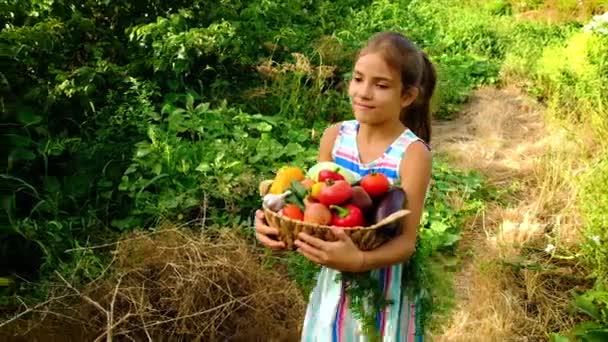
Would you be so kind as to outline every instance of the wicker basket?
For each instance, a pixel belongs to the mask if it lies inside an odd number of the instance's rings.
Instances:
[[[357,246],[362,250],[371,250],[376,248],[391,239],[400,234],[402,229],[402,219],[411,211],[403,209],[390,215],[381,221],[371,226],[365,227],[354,227],[342,228]],[[325,241],[335,241],[337,239],[331,230],[331,226],[314,224],[297,220],[291,219],[269,209],[263,206],[266,220],[269,226],[277,228],[279,232],[278,239],[286,244],[286,248],[290,250],[296,249],[294,242],[300,232],[304,232],[315,237]],[[261,184],[261,194],[265,193]]]

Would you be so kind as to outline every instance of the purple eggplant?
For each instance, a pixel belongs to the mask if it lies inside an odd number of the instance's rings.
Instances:
[[[377,206],[374,219],[376,224],[377,223],[394,213],[405,208],[407,203],[407,196],[404,190],[399,187],[394,187],[382,197]],[[381,232],[392,238],[401,232],[402,224],[402,220],[398,220],[389,224],[388,224],[381,228]]]

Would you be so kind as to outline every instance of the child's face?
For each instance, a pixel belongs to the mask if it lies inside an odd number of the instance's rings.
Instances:
[[[360,57],[355,64],[353,77],[349,86],[349,95],[351,99],[354,116],[359,122],[369,124],[378,124],[399,119],[399,115],[402,107],[407,105],[411,102],[409,94],[403,94],[401,81],[399,72],[388,65],[381,54],[375,53],[370,53]]]

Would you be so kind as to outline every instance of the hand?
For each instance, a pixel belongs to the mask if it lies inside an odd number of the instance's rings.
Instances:
[[[297,240],[293,243],[298,247],[297,251],[308,259],[314,262],[340,271],[349,272],[362,272],[365,264],[364,253],[352,241],[349,236],[345,233],[343,229],[337,228],[332,228],[332,231],[338,240],[331,242],[321,240],[305,233],[300,233]]]
[[[269,248],[276,250],[280,250],[286,247],[284,243],[268,236],[271,235],[278,236],[278,229],[274,228],[267,225],[265,220],[265,216],[262,210],[257,210],[255,220],[256,238],[264,245]]]

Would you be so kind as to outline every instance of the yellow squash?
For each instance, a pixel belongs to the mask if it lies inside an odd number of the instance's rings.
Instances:
[[[269,193],[274,194],[281,194],[287,190],[290,187],[292,180],[301,181],[306,177],[302,170],[296,167],[284,167],[279,169],[274,179],[270,189]]]

